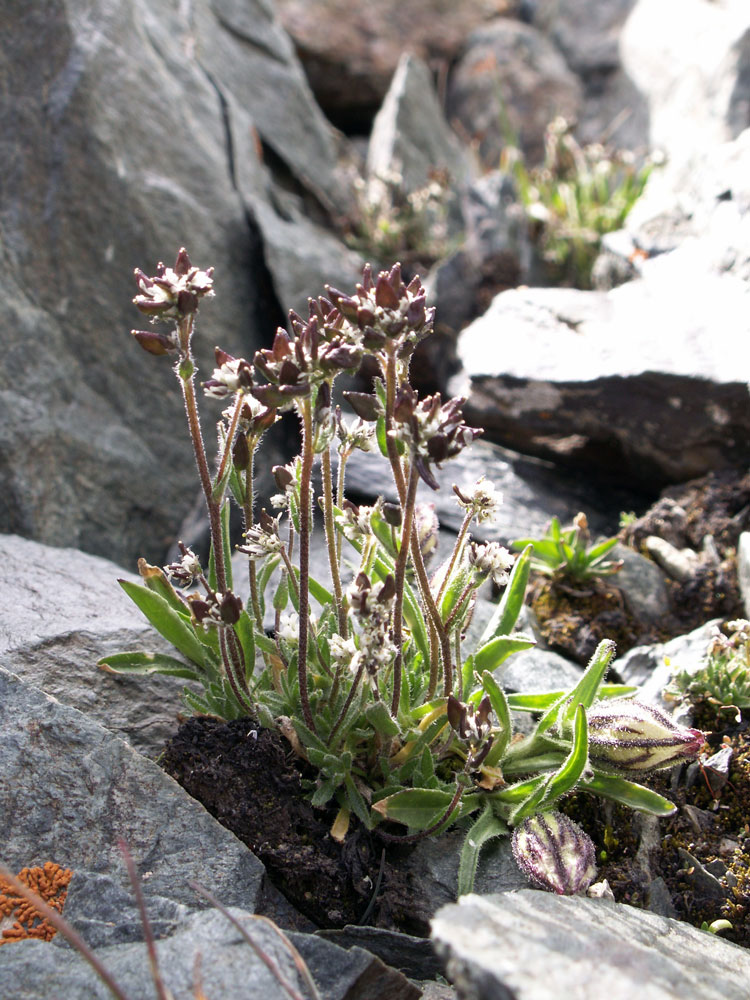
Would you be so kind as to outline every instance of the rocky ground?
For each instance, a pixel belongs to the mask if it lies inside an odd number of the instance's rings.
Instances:
[[[290,995],[233,925],[190,886],[208,887],[302,996],[308,989],[286,944],[261,915],[287,930],[326,1000],[599,997],[745,999],[748,974],[748,753],[744,719],[699,717],[710,738],[701,764],[663,780],[679,811],[657,825],[573,797],[566,805],[596,840],[600,870],[617,899],[559,898],[527,888],[504,843],[483,852],[474,894],[456,902],[457,840],[452,832],[407,852],[359,834],[339,850],[287,792],[303,780],[284,745],[249,724],[218,733],[206,719],[179,730],[178,678],[124,679],[94,669],[102,655],[155,644],[114,580],[130,574],[139,555],[160,564],[177,537],[195,537],[193,464],[169,367],[139,353],[127,332],[135,320],[127,276],[186,245],[197,264],[216,267],[217,300],[208,306],[198,364],[210,372],[214,343],[240,356],[269,343],[276,326],[329,283],[348,290],[360,275],[363,253],[384,265],[396,244],[425,276],[437,314],[435,339],[413,362],[419,387],[467,396],[466,413],[486,432],[468,460],[445,472],[459,484],[485,473],[506,496],[493,537],[507,545],[585,510],[593,536],[619,535],[623,571],[587,592],[535,582],[524,621],[538,645],[507,660],[497,678],[510,690],[544,690],[574,683],[600,634],[618,640],[617,675],[658,705],[673,668],[697,669],[716,623],[749,612],[750,384],[750,17],[742,0],[622,0],[502,0],[422,4],[220,0],[168,5],[63,0],[51,10],[17,9],[6,18],[0,240],[6,287],[0,310],[0,566],[0,860],[13,873],[36,867],[49,874],[51,899],[72,871],[63,913],[134,999],[151,991],[143,931],[117,838],[125,839],[136,863],[160,957],[174,997]],[[558,114],[577,121],[577,139],[664,157],[622,229],[605,237],[590,289],[545,287],[545,266],[511,176],[501,168],[511,129],[530,164],[542,157],[546,125]],[[13,940],[0,947],[0,981],[9,1000],[110,995],[59,934],[51,940]],[[406,201],[433,184],[440,192],[436,225],[395,244],[363,225],[362,195],[394,174]],[[360,500],[387,489],[366,455],[349,465],[348,486]],[[258,471],[260,493],[275,491],[267,471],[289,449],[283,433],[270,444]],[[434,497],[446,544],[458,525],[448,482]],[[249,795],[243,764],[260,757],[264,782]],[[6,885],[0,884],[0,929],[14,924]],[[731,922],[724,939],[699,928],[719,918]],[[205,412],[207,438],[218,413]]]

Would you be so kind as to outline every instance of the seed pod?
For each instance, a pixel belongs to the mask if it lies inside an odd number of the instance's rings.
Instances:
[[[596,876],[594,843],[582,829],[565,815],[556,811],[552,811],[530,817],[513,831],[512,848],[516,862],[534,885],[561,895],[584,893]]]

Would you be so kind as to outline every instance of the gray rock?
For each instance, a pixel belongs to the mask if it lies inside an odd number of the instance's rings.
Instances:
[[[619,50],[623,68],[647,100],[650,125],[650,146],[664,151],[673,166],[684,165],[695,151],[705,150],[735,136],[749,124],[746,114],[748,53],[747,34],[750,24],[750,11],[743,3],[707,4],[699,0],[671,0],[655,5],[646,0],[637,0],[619,36]]]
[[[527,693],[539,693],[547,691],[564,690],[571,688],[580,680],[582,668],[556,653],[552,651],[534,647],[514,654],[493,673],[496,678],[506,690]]]
[[[442,974],[444,970],[442,963],[436,956],[429,941],[421,938],[382,928],[350,925],[340,929],[318,930],[317,935],[344,947],[358,946],[377,956],[388,966],[399,970],[412,979],[419,980],[433,979]]]
[[[445,341],[440,344],[442,356],[433,359],[434,381],[444,392],[448,376],[456,371],[455,339],[459,331],[477,316],[483,313],[495,294],[527,281],[531,259],[531,249],[525,212],[518,201],[514,184],[509,174],[493,169],[475,181],[467,189],[461,203],[465,232],[464,246],[444,260],[437,263],[424,281],[430,302],[436,306],[435,331]]]
[[[664,701],[662,693],[674,673],[683,671],[694,672],[703,666],[708,645],[711,639],[713,630],[719,622],[719,619],[708,622],[689,633],[662,644],[634,648],[617,660],[617,670],[625,683],[640,686],[639,698],[671,711],[675,705]],[[682,715],[681,709],[675,715]]]
[[[597,0],[540,0],[536,5],[533,22],[560,50],[570,68],[580,77],[583,87],[583,100],[576,127],[577,136],[584,142],[608,141],[620,148],[644,150],[648,147],[649,133],[648,105],[645,96],[639,92],[623,67],[620,52],[620,35],[636,0],[608,0],[602,3]]]
[[[479,539],[492,539],[507,545],[516,538],[543,536],[553,515],[569,522],[584,506],[593,532],[600,533],[610,532],[616,519],[609,512],[605,499],[568,477],[558,475],[553,469],[481,440],[444,465],[437,473],[442,488],[436,492],[420,483],[418,499],[436,504],[437,515],[442,525],[457,531],[463,519],[463,513],[455,501],[451,484],[471,484],[483,475],[503,493],[503,501],[496,521],[491,525],[476,525],[471,535]],[[346,473],[347,495],[372,498],[381,494],[393,502],[396,495],[387,461],[378,453],[355,452],[347,465]]]
[[[237,999],[263,996],[271,1000],[288,1000],[289,991],[233,925],[219,912],[194,914],[175,934],[156,943],[157,958],[164,984],[176,1000],[192,1000],[206,983],[210,994]],[[398,1000],[418,1000],[419,990],[406,979],[360,948],[344,949],[313,936],[293,934],[289,939],[299,952],[325,1000],[372,1000],[383,995]],[[13,983],[14,994],[6,994],[9,1000],[45,1000],[52,996],[65,996],[67,1000],[102,1000],[112,995],[80,955],[67,948],[51,948],[43,942],[31,941],[1,949],[0,968],[4,984]],[[130,1000],[146,1000],[155,994],[144,944],[121,944],[99,949],[97,956]],[[230,908],[232,915],[241,922],[257,948],[274,963],[283,980],[305,996],[307,987],[286,944],[272,928],[241,909]]]
[[[737,550],[737,558],[738,580],[746,617],[750,618],[750,532],[744,532],[740,534]]]
[[[95,722],[21,681],[18,677],[0,667],[0,699],[4,712],[4,737],[0,745],[0,839],[4,865],[15,871],[51,860],[74,871],[107,875],[113,885],[128,888],[129,882],[117,842],[120,838],[128,845],[143,883],[144,894],[196,909],[203,905],[186,883],[192,878],[211,888],[224,903],[253,909],[260,890],[264,869],[254,855],[159,768]],[[79,905],[78,914],[100,939],[108,918],[98,910],[99,894],[80,890],[91,903],[91,911]],[[106,892],[101,900],[106,912],[112,897]]]
[[[663,621],[670,611],[668,586],[663,573],[655,563],[619,542],[611,551],[610,555],[613,560],[622,560],[623,566],[612,580],[622,593],[624,601],[632,614],[641,622],[656,625]]]
[[[487,313],[460,334],[457,352],[466,372],[450,382],[451,393],[469,396],[464,410],[470,421],[484,427],[488,437],[508,447],[585,470],[588,477],[608,475],[621,483],[639,484],[648,488],[697,477],[717,467],[745,466],[750,459],[747,381],[750,377],[750,352],[747,315],[747,284],[730,276],[708,275],[695,259],[692,268],[682,268],[671,253],[644,263],[643,277],[606,293],[556,289],[517,289],[498,294]]]
[[[395,173],[401,177],[404,190],[410,193],[424,187],[429,181],[433,171],[446,170],[450,177],[450,187],[455,193],[471,178],[472,166],[468,151],[463,148],[446,121],[436,95],[430,73],[426,65],[413,55],[406,53],[401,58],[387,95],[373,125],[368,152],[367,165],[368,174],[375,179]]]
[[[697,552],[690,548],[679,549],[664,539],[657,536],[648,536],[644,544],[647,551],[669,576],[678,582],[683,583],[690,579],[695,573],[700,557]]]
[[[448,4],[443,0],[426,0],[406,6],[397,0],[381,0],[376,6],[365,0],[276,0],[275,6],[284,26],[294,40],[317,100],[330,119],[349,132],[363,133],[383,100],[404,50],[408,48],[440,74],[444,74],[471,30],[478,25],[500,14],[510,14],[519,4],[514,0],[464,0],[460,6]]]
[[[750,959],[746,951],[686,924],[617,903],[574,897],[561,897],[539,891],[527,890],[496,897],[468,896],[440,911],[433,922],[433,940],[439,954],[446,960],[448,976],[463,1000],[554,1000],[565,995],[582,1000],[627,1000],[635,995],[647,1000],[672,1000],[676,997],[689,997],[693,1000],[742,1000],[746,996]]]
[[[685,880],[692,888],[698,900],[711,901],[718,907],[729,897],[729,889],[697,859],[689,852],[682,848],[678,848],[678,855],[682,863],[683,875]]]
[[[273,210],[269,191],[257,194],[256,205],[265,204],[262,224],[252,218],[240,186],[252,173],[260,190],[267,177],[251,139],[256,134],[277,153],[301,187],[330,208],[348,205],[350,187],[337,168],[340,143],[314,103],[291,47],[267,3],[199,0],[191,5],[101,2],[94,8],[80,0],[64,0],[48,9],[8,11],[4,23],[2,64],[4,179],[1,202],[4,293],[0,313],[0,404],[5,415],[0,433],[0,517],[4,530],[130,562],[141,553],[154,560],[166,550],[194,495],[194,460],[183,420],[179,391],[168,361],[145,357],[127,331],[141,322],[130,301],[135,289],[129,277],[136,265],[151,272],[160,258],[169,263],[182,243],[198,266],[216,266],[217,299],[204,307],[195,342],[201,372],[210,372],[216,340],[234,355],[253,353],[280,315],[266,269],[260,232],[276,249],[272,261],[285,303],[301,299],[302,276],[287,277],[292,252],[281,255],[282,240],[299,244],[298,266],[314,256],[315,237],[309,225],[296,230],[266,216]],[[219,408],[208,406],[205,426],[210,443]]]
[[[580,108],[582,95],[579,81],[569,69],[559,51],[536,28],[509,19],[500,18],[472,32],[450,78],[447,96],[447,118],[458,122],[466,136],[477,141],[482,162],[489,169],[496,168],[502,150],[508,143],[508,128],[519,137],[521,147],[530,161],[539,162],[543,157],[543,138],[546,125],[558,115],[574,121]]]
[[[175,728],[184,681],[178,678],[159,676],[132,678],[105,673],[95,665],[101,657],[130,649],[175,651],[159,637],[117,583],[117,578],[136,579],[111,562],[70,549],[54,548],[14,536],[0,536],[0,562],[4,568],[0,582],[0,664],[47,694],[75,708],[131,743],[139,751],[155,758]]]
[[[419,887],[421,897],[420,903],[427,920],[434,918],[442,906],[453,902],[457,899],[459,855],[466,834],[466,830],[454,829],[438,837],[419,841],[405,863],[404,870]],[[527,887],[528,881],[514,860],[509,837],[500,837],[489,842],[482,848],[476,873],[475,890],[480,893],[503,893]]]

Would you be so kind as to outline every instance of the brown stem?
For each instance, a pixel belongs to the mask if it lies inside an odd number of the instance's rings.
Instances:
[[[242,393],[238,393],[236,399],[234,409],[224,443],[224,448],[217,473],[214,482],[217,486],[221,482],[226,472],[226,468],[231,455],[231,447],[234,439],[243,401]],[[216,497],[215,501],[220,505],[223,499],[223,495],[220,497]]]
[[[191,314],[180,321],[179,333],[182,355],[177,365],[177,372],[181,385],[191,439],[208,512],[216,575],[217,589],[222,593],[226,592],[227,582],[220,506],[213,497],[212,483],[200,423],[194,384],[196,370],[190,348],[194,319]],[[241,648],[234,632],[230,630],[230,639],[220,642],[225,669],[232,688],[241,703],[249,704],[238,692],[248,693],[244,661]]]
[[[345,640],[348,636],[348,630],[347,611],[344,600],[336,550],[336,534],[333,511],[333,488],[330,447],[326,447],[322,454],[323,501],[325,530],[329,562],[334,593],[336,602],[339,632]]]
[[[250,462],[245,473],[245,492],[243,510],[246,531],[254,524],[254,447],[250,454]],[[249,582],[251,602],[256,623],[259,630],[263,631],[263,617],[260,606],[257,583],[257,572],[254,559],[250,559],[248,563],[249,567]]]
[[[312,421],[312,401],[308,398],[301,403],[302,441],[302,460],[300,486],[299,606],[298,674],[301,706],[305,723],[312,732],[317,734],[309,699],[307,667],[309,602],[309,568],[311,521],[310,487],[311,483],[313,458]]]
[[[444,692],[446,696],[452,692],[452,671],[450,641],[431,591],[429,581],[416,532],[413,530],[411,540],[411,552],[423,602],[433,626],[438,636],[443,664],[444,682]]]
[[[334,737],[344,719],[353,699],[360,680],[364,671],[366,664],[364,656],[360,663],[343,707],[330,733],[327,744],[330,748]]]
[[[402,634],[403,622],[403,602],[406,566],[409,553],[409,543],[412,533],[416,495],[419,475],[413,462],[410,470],[409,481],[402,515],[403,519],[401,541],[395,569],[395,592],[392,623],[392,638],[397,651],[394,663],[393,688],[391,707],[391,716],[396,717],[400,701],[401,685],[401,671],[403,655],[403,638]]]
[[[386,446],[400,502],[403,508],[406,496],[406,483],[396,442],[390,433],[393,427],[393,416],[395,404],[396,384],[396,360],[392,347],[387,355],[385,374],[386,396],[385,428],[386,432]]]

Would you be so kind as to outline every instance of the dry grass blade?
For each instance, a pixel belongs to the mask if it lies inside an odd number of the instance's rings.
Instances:
[[[199,884],[191,881],[189,885],[193,890],[206,899],[214,906],[233,924],[293,1000],[305,1000],[301,993],[288,981],[273,958],[269,955],[254,941],[240,921],[230,913],[213,894]],[[280,937],[291,954],[297,967],[311,991],[313,1000],[321,1000],[320,995],[315,985],[304,961],[292,944],[279,928],[268,919],[257,915],[251,915],[253,919],[262,920],[273,928]]]
[[[148,953],[151,974],[159,1000],[174,1000],[173,996],[164,984],[159,967],[154,937],[148,917],[140,880],[128,847],[124,840],[120,839],[118,845],[124,860],[137,903],[145,941]]]

